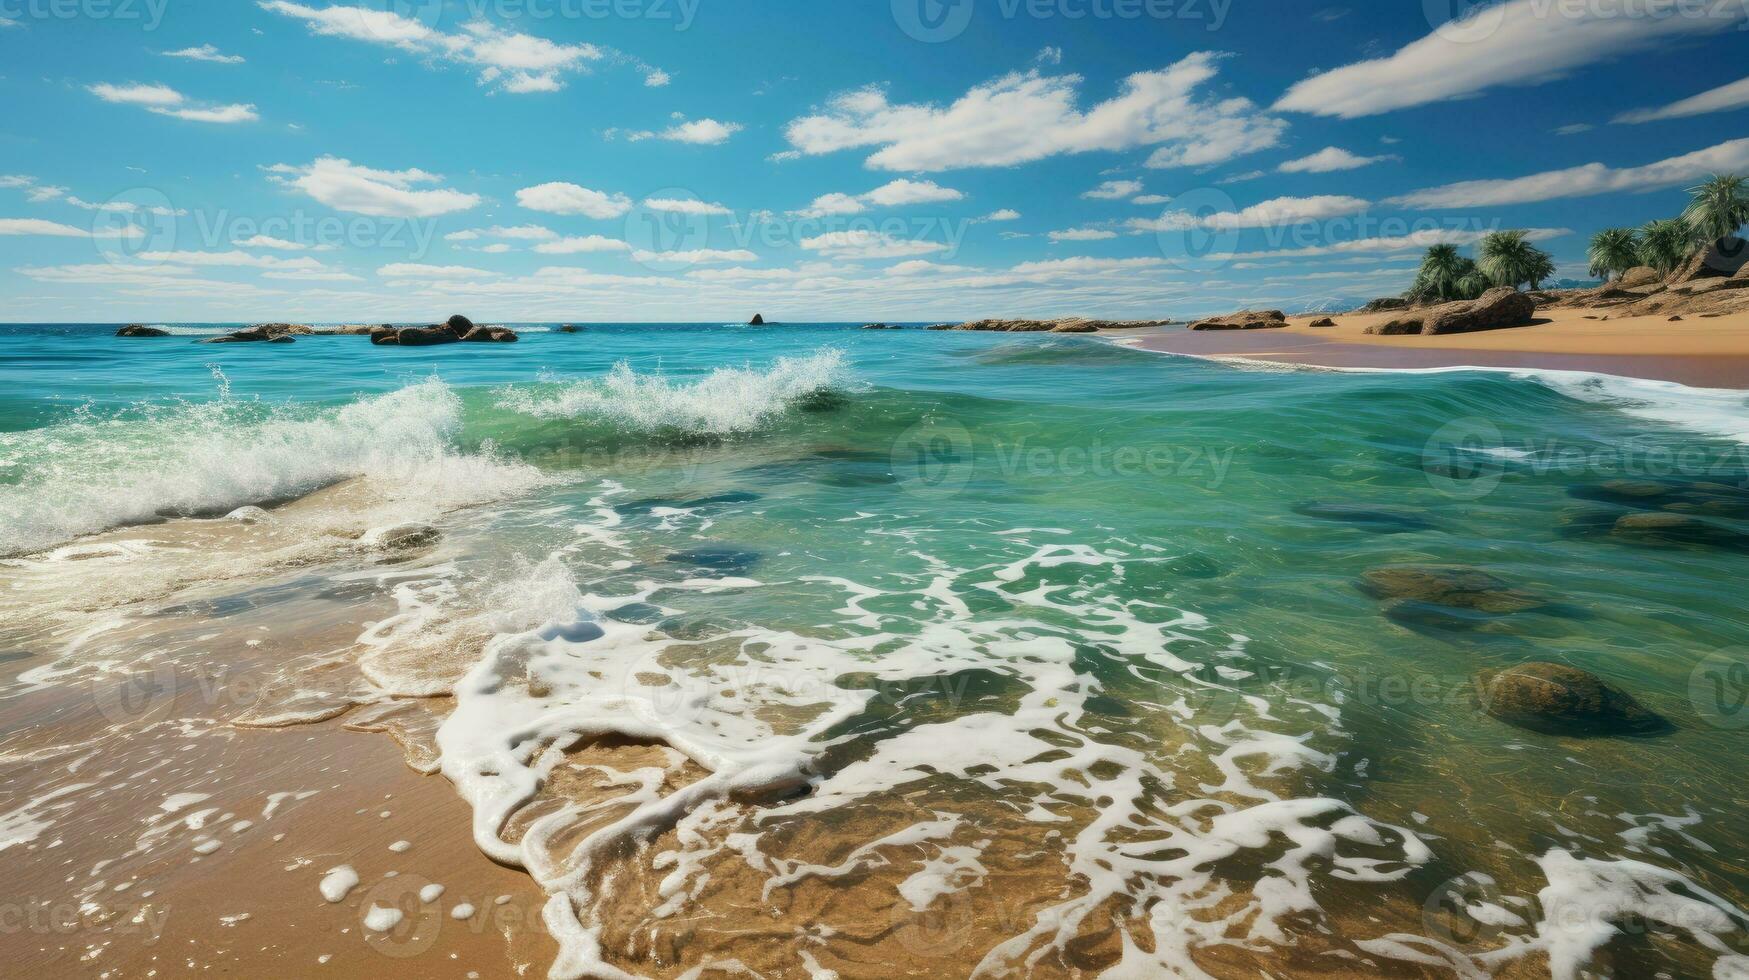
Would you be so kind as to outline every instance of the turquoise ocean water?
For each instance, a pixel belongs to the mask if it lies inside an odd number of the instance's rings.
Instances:
[[[114,326],[0,326],[0,550],[11,585],[0,720],[94,655],[83,611],[23,586],[95,533],[213,523],[246,504],[270,509],[361,479],[388,515],[436,527],[442,539],[359,590],[335,588],[376,566],[346,551],[263,568],[227,560],[103,613],[223,620],[225,597],[248,596],[246,615],[359,605],[357,702],[436,692],[454,700],[432,741],[445,774],[479,813],[506,814],[558,782],[537,748],[610,732],[674,746],[695,769],[689,789],[625,805],[626,825],[540,840],[475,827],[493,857],[527,866],[579,926],[562,941],[561,975],[603,960],[655,972],[632,936],[663,928],[665,902],[717,917],[765,903],[844,933],[871,907],[924,917],[965,903],[966,921],[903,955],[940,957],[940,972],[1237,970],[1482,973],[1521,967],[1625,976],[1749,976],[1743,908],[1749,907],[1748,708],[1749,396],[1595,377],[1467,371],[1410,374],[1261,369],[1147,354],[1090,337],[860,330],[853,325],[588,325],[576,334],[517,324],[519,344],[373,349],[363,337],[305,337],[290,345],[198,345],[203,326],[163,339],[115,340]],[[1578,665],[1630,692],[1674,727],[1652,738],[1569,738],[1515,729],[1476,710],[1473,675],[1534,660]],[[1388,603],[1356,586],[1368,569],[1431,562],[1480,568],[1536,602],[1509,614]],[[821,935],[751,944],[725,929],[708,951],[783,972],[857,957]],[[102,589],[156,558],[101,553],[85,585]],[[1620,516],[1653,511],[1690,518],[1678,534],[1615,531]],[[605,867],[625,878],[682,876],[665,892],[602,887]],[[626,835],[668,842],[669,863],[609,846]],[[825,884],[885,901],[834,907],[804,890]],[[102,653],[110,670],[139,650],[122,644]],[[886,956],[885,936],[857,940],[862,954]]]

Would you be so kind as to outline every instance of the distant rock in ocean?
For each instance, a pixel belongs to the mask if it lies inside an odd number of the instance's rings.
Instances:
[[[452,317],[444,324],[396,329],[386,325],[370,331],[371,343],[376,346],[431,346],[462,342],[514,343],[519,340],[518,334],[508,328],[476,325],[468,318],[459,314]]]
[[[116,337],[139,337],[143,338],[154,337],[166,337],[171,335],[168,330],[136,324],[131,324],[120,328],[117,332]]]
[[[756,313],[749,322],[749,325],[754,326],[760,326],[765,325],[766,322],[761,314]]]
[[[1080,317],[1070,317],[1048,320],[1012,319],[986,319],[953,324],[942,323],[930,326],[928,330],[941,330],[1015,332],[1088,333],[1104,329],[1126,329],[1162,326],[1172,322],[1167,320],[1118,321],[1091,319]]]

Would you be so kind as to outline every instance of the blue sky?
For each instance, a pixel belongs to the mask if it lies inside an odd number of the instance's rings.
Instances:
[[[424,320],[462,311],[482,320],[717,320],[745,318],[926,320],[995,315],[1184,316],[1248,305],[1298,306],[1399,292],[1426,243],[1467,243],[1492,228],[1530,228],[1569,276],[1583,276],[1585,239],[1598,228],[1673,215],[1702,174],[1749,168],[1748,0],[1517,0],[1474,8],[1445,0],[1292,4],[1218,0],[876,0],[854,3],[699,0],[0,0],[0,321]]]

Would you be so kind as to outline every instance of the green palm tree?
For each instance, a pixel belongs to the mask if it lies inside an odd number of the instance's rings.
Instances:
[[[1639,231],[1639,262],[1656,270],[1665,277],[1685,261],[1690,254],[1694,233],[1683,218],[1652,220]]]
[[[1709,245],[1732,236],[1749,221],[1749,179],[1739,175],[1715,174],[1701,184],[1689,190],[1693,199],[1681,215],[1700,245]]]
[[[1552,257],[1529,242],[1527,232],[1520,230],[1494,232],[1486,235],[1480,244],[1478,267],[1495,286],[1507,286],[1516,288],[1521,284],[1527,284],[1534,289],[1539,287],[1542,280],[1553,276],[1555,270]]]
[[[1474,261],[1465,258],[1467,267],[1464,273],[1458,280],[1458,289],[1461,299],[1474,299],[1479,297],[1490,288],[1491,284],[1487,276],[1482,273]]]
[[[1469,260],[1460,255],[1455,245],[1441,244],[1430,248],[1424,257],[1411,292],[1415,299],[1424,301],[1456,299],[1458,281],[1467,271],[1465,267]]]
[[[1626,228],[1613,228],[1600,231],[1591,239],[1588,255],[1590,263],[1590,275],[1606,279],[1612,276],[1617,277],[1640,264],[1639,241],[1635,230]]]

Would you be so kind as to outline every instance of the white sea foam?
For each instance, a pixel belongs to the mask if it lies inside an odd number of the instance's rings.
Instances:
[[[1242,653],[1244,639],[1223,634],[1201,617],[1142,603],[1123,604],[1051,582],[1160,558],[1004,539],[1009,555],[979,567],[958,569],[925,555],[917,596],[930,599],[924,616],[877,612],[856,604],[885,591],[845,578],[814,578],[846,590],[845,629],[825,637],[750,625],[714,637],[709,658],[601,613],[628,602],[653,601],[658,591],[760,588],[745,579],[650,584],[638,595],[595,596],[581,590],[561,551],[494,596],[496,636],[454,688],[455,708],[436,733],[443,771],[473,808],[475,841],[493,859],[525,867],[551,896],[542,918],[562,949],[551,976],[622,976],[602,958],[594,882],[627,853],[626,840],[671,829],[679,848],[652,857],[665,873],[654,918],[682,914],[704,888],[708,858],[732,855],[766,876],[768,893],[807,878],[837,878],[894,865],[904,869],[896,897],[912,908],[928,908],[947,894],[979,886],[988,872],[974,823],[948,803],[929,803],[934,815],[823,860],[785,851],[757,829],[906,795],[923,780],[943,777],[1012,806],[1038,826],[1065,828],[1055,839],[1075,886],[989,953],[980,970],[997,975],[1075,940],[1083,921],[1114,902],[1174,910],[1148,921],[1151,951],[1129,942],[1120,970],[1138,976],[1194,970],[1188,950],[1200,944],[1286,942],[1285,922],[1316,913],[1321,867],[1350,882],[1395,882],[1431,857],[1413,831],[1371,820],[1337,799],[1280,797],[1270,780],[1301,769],[1330,769],[1336,757],[1307,744],[1309,729],[1339,743],[1343,737],[1336,705],[1255,698],[1189,674]],[[1201,799],[1166,753],[1088,736],[1083,713],[1102,685],[1081,671],[1078,645],[1090,635],[1133,665],[1186,684],[1199,706],[1163,723],[1202,750],[1212,782]],[[662,769],[612,774],[624,816],[577,837],[573,807],[549,808],[508,840],[504,829],[580,741],[599,734],[662,742],[708,772],[679,790],[665,790]],[[853,673],[886,683],[950,676],[969,669],[994,672],[1015,682],[1019,703],[918,725],[876,741],[859,760],[822,773],[814,770],[831,732],[866,710],[878,692],[839,683]],[[1268,865],[1259,881],[1225,881],[1215,868],[1243,852]],[[1002,597],[1012,614],[975,613],[962,596],[980,592]],[[1103,803],[1084,828],[1061,812],[1088,797]],[[803,784],[813,791],[788,803],[752,803]],[[404,598],[424,605],[445,590],[409,590]],[[1149,787],[1178,785],[1170,806]],[[1296,845],[1283,855],[1272,846],[1283,838]],[[530,602],[521,612],[508,605],[519,594]]]
[[[637,431],[677,430],[688,433],[722,435],[758,430],[804,399],[848,386],[851,376],[840,351],[826,350],[804,357],[779,357],[769,368],[719,368],[696,380],[680,382],[659,373],[639,374],[625,362],[617,363],[605,377],[567,383],[556,391],[507,390],[503,396],[504,407],[540,418],[596,418]]]
[[[16,482],[0,485],[0,554],[26,553],[105,528],[149,520],[163,513],[221,512],[241,505],[299,496],[341,479],[372,477],[389,499],[403,494],[444,507],[481,502],[539,483],[533,468],[498,460],[488,453],[465,455],[454,448],[463,415],[460,397],[440,381],[431,380],[336,408],[270,407],[223,398],[213,402],[147,406],[115,417],[98,417],[88,410],[52,427],[0,434],[0,458],[19,474]]]

